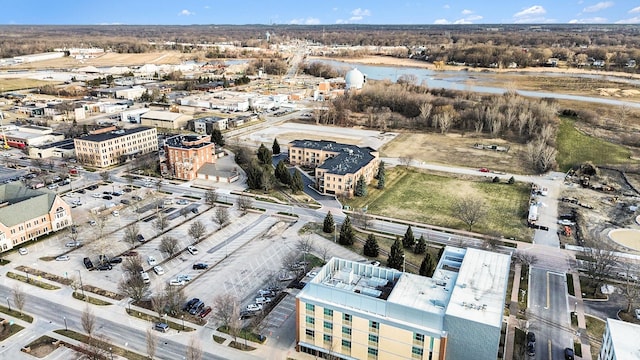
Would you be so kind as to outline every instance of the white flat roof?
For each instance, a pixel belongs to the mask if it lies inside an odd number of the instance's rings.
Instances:
[[[420,309],[423,311],[443,315],[447,306],[455,280],[455,275],[451,281],[444,282],[439,279],[431,278],[407,273],[403,273],[393,289],[387,301],[393,303],[413,308]]]
[[[640,342],[637,341],[640,337],[640,325],[630,323],[614,319],[607,319],[607,324],[610,333],[614,351],[617,359],[636,359],[640,358]]]
[[[509,273],[510,255],[503,254],[476,249],[468,248],[461,264],[446,312],[447,316],[452,316],[495,326],[500,326],[504,308],[505,294]],[[447,255],[446,250],[443,256]]]

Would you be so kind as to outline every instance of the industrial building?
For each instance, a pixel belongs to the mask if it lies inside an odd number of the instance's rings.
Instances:
[[[315,185],[318,191],[325,194],[353,197],[357,180],[363,175],[366,185],[372,181],[379,166],[379,152],[369,147],[359,147],[354,145],[342,144],[331,141],[322,140],[318,141],[312,140],[295,140],[288,144],[290,165],[301,165],[315,168]]]
[[[215,155],[214,157],[215,146],[210,140],[209,136],[185,135],[176,135],[165,140],[165,154],[167,161],[167,169],[171,176],[177,179],[188,180],[193,180],[198,176],[198,172],[203,165],[215,163]]]
[[[603,336],[602,346],[597,360],[612,360],[635,359],[640,358],[640,344],[638,340],[640,337],[640,325],[614,319],[608,318]]]
[[[141,127],[129,129],[118,129],[114,126],[92,132],[89,136],[74,139],[75,150],[77,159],[81,164],[92,167],[103,168],[119,164],[140,155],[152,152],[158,150],[158,144],[157,129],[150,127]]]
[[[72,225],[71,209],[67,203],[54,192],[47,190],[36,190],[25,187],[20,181],[0,185],[0,251],[6,251],[49,233],[61,230]]]
[[[393,359],[456,360],[496,360],[498,354],[511,256],[472,248],[465,249],[446,246],[432,277],[424,277],[366,263],[333,258],[310,280],[296,298],[297,350],[317,356],[348,360],[357,359]]]
[[[7,145],[17,148],[23,148],[31,146],[38,146],[63,140],[64,138],[64,134],[54,132],[52,128],[48,127],[32,125],[23,126],[9,125],[4,125],[2,128],[2,140],[6,139]]]
[[[159,128],[174,129],[183,129],[187,127],[187,122],[193,118],[193,117],[189,115],[185,115],[178,112],[165,111],[157,110],[151,110],[141,115],[140,118],[141,123],[143,126],[147,126]]]

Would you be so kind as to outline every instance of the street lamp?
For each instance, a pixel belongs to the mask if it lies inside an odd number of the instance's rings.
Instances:
[[[82,279],[80,270],[75,270],[77,271],[79,275],[80,287],[82,293],[83,299],[84,301],[85,299],[85,295],[83,287]]]
[[[29,274],[28,269],[25,269],[26,277],[27,278],[26,281],[28,283],[30,283]]]
[[[182,323],[182,330],[183,332],[185,328],[184,321],[184,315],[181,315]]]
[[[578,314],[577,313],[577,300],[574,304],[574,313]]]
[[[113,360],[113,356],[112,347],[109,347],[109,349],[111,360]]]
[[[67,324],[66,317],[63,317],[64,322],[65,326],[65,331],[69,331],[68,330]]]
[[[11,312],[11,309],[9,297],[6,297],[7,302],[8,306],[9,312]]]
[[[403,259],[402,272],[405,272],[405,261],[406,257],[404,253],[402,256]]]
[[[337,223],[334,222],[334,243],[337,243]]]

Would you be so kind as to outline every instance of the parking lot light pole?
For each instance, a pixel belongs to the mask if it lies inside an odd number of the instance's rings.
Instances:
[[[182,330],[183,332],[185,328],[184,321],[184,315],[181,315],[182,323]]]
[[[11,312],[11,309],[9,297],[6,297],[7,302],[8,306],[9,312]]]
[[[25,268],[26,278],[26,282],[29,283],[30,283],[29,274],[28,270],[26,269]]]
[[[405,272],[405,263],[406,257],[404,253],[402,256],[403,259],[402,272]]]
[[[63,317],[64,322],[65,326],[65,331],[69,331],[68,330],[67,324],[66,317]]]
[[[337,224],[338,223],[334,222],[334,243],[337,243]]]

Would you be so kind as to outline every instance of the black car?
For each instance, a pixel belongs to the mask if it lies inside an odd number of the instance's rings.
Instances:
[[[573,349],[569,348],[565,348],[564,352],[565,360],[574,360],[574,353]]]
[[[108,195],[104,195],[102,198],[106,200],[111,200],[113,199],[112,196]]]
[[[120,202],[123,204],[128,205],[130,204],[130,201],[126,199],[122,199]]]
[[[530,342],[527,346],[527,354],[530,356],[535,356],[535,343]]]
[[[98,185],[91,185],[86,188],[89,190],[94,190],[98,189]]]
[[[122,263],[123,259],[120,257],[113,257],[115,258],[111,258],[109,262],[112,264],[117,264]]]
[[[198,298],[192,298],[191,300],[187,302],[183,308],[184,311],[189,311],[193,306],[194,305],[200,301]]]
[[[193,269],[196,270],[203,270],[208,268],[208,264],[204,263],[196,263],[193,265]]]
[[[533,332],[528,332],[527,335],[527,343],[535,343],[536,340],[535,335]]]
[[[257,315],[256,312],[248,311],[249,310],[244,310],[240,312],[240,319],[243,320],[255,317]]]
[[[83,260],[84,266],[85,264],[86,269],[92,269],[93,267],[92,261],[87,257],[86,256]]]
[[[136,237],[139,242],[144,242],[145,240],[144,236],[140,234],[138,234],[137,237]]]
[[[125,188],[121,191],[128,193],[132,191],[132,189],[130,188]]]
[[[82,194],[85,194],[86,191],[84,189],[80,189],[75,192]]]
[[[100,264],[108,263],[109,261],[109,260],[108,256],[104,255],[105,254],[100,254],[98,258]]]

